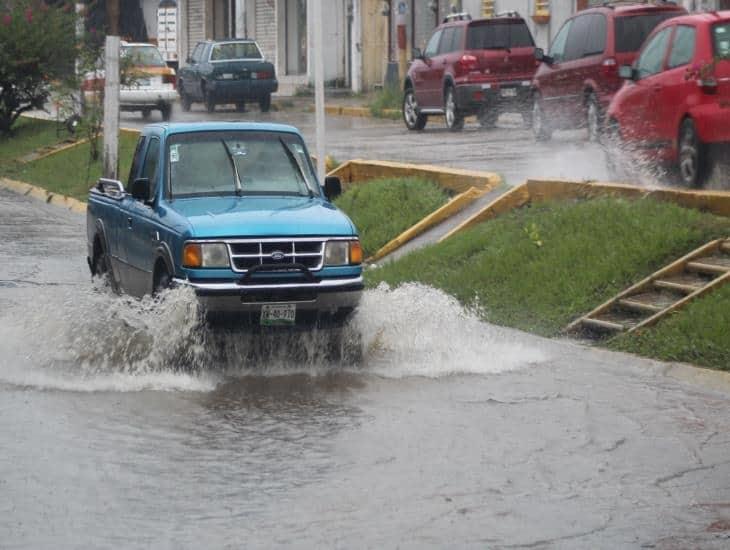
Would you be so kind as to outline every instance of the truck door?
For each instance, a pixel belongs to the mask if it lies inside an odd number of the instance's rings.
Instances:
[[[129,278],[128,268],[127,247],[126,239],[127,233],[128,204],[131,199],[129,195],[132,183],[137,176],[143,157],[145,149],[147,137],[142,135],[137,142],[128,180],[125,188],[127,194],[118,201],[116,210],[109,227],[107,227],[110,252],[115,266],[115,273],[123,288],[127,288],[127,282]]]
[[[157,213],[157,203],[154,199],[146,203],[129,196],[123,204],[125,211],[127,258],[129,279],[128,287],[134,295],[143,295],[152,291],[152,280],[156,249],[159,242],[159,217]],[[160,139],[156,136],[151,136],[148,140],[143,161],[137,178],[149,178],[152,192],[151,196],[155,198],[160,171],[160,158],[161,154]]]

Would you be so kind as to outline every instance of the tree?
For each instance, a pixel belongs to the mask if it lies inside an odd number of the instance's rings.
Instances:
[[[76,38],[76,17],[73,2],[68,0],[51,4],[38,0],[0,0],[0,132],[9,134],[18,117],[26,111],[43,107],[49,96],[53,83],[75,78]]]

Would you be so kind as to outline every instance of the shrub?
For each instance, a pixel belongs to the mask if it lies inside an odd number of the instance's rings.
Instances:
[[[48,4],[39,0],[7,0],[0,9],[0,132],[8,134],[19,116],[26,111],[43,107],[49,96],[52,82],[65,80],[74,76],[74,56],[76,40],[76,16],[72,2]]]

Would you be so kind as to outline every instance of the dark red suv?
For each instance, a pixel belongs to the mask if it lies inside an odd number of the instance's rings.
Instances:
[[[435,30],[423,52],[414,47],[414,57],[404,82],[403,117],[408,130],[424,129],[429,115],[443,115],[450,131],[462,130],[465,116],[477,114],[483,127],[492,127],[501,112],[514,111],[523,113],[527,124],[531,113],[530,88],[536,65],[533,38],[524,20],[514,11],[489,19],[471,20],[467,14],[451,15]]]
[[[684,16],[664,22],[647,40],[633,67],[622,66],[620,72],[627,82],[615,96],[608,109],[608,129],[632,150],[629,155],[677,166],[682,183],[692,187],[701,186],[710,170],[709,145],[730,144],[730,10]],[[625,146],[619,150],[629,152]]]
[[[686,13],[685,9],[669,2],[639,3],[614,2],[600,7],[583,10],[566,21],[553,40],[547,56],[540,49],[536,50],[536,59],[543,61],[535,75],[533,85],[534,92],[532,116],[534,133],[538,140],[550,139],[553,130],[570,128],[587,127],[589,140],[597,141],[603,124],[604,114],[613,95],[623,83],[618,74],[618,66],[632,63],[645,39],[658,24],[669,18]]]

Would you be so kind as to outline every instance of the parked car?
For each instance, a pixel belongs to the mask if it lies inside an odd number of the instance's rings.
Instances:
[[[192,102],[203,102],[208,112],[213,112],[218,104],[234,103],[239,113],[245,110],[246,102],[257,101],[262,112],[268,112],[271,104],[271,94],[277,91],[278,85],[273,64],[264,60],[262,53],[256,42],[251,40],[228,40],[224,41],[209,41],[198,43],[191,56],[187,60],[188,65],[179,70],[178,89],[183,110],[189,112]]]
[[[677,167],[682,184],[693,187],[702,185],[710,170],[709,146],[717,144],[730,144],[730,11],[688,15],[672,19],[658,26],[643,47],[633,67],[621,66],[620,73],[626,80],[624,85],[612,100],[608,110],[608,127],[613,135],[643,156],[655,161]]]
[[[328,177],[321,188],[301,135],[294,127],[275,124],[245,123],[179,123],[147,125],[139,138],[126,188],[120,181],[101,179],[89,194],[87,216],[88,262],[93,275],[106,275],[114,289],[135,296],[150,294],[173,285],[183,285],[194,289],[208,318],[233,317],[237,322],[256,325],[311,325],[343,323],[357,306],[363,286],[361,245],[354,224],[329,201],[340,193],[340,180]]]
[[[171,119],[173,101],[177,99],[175,70],[167,66],[157,47],[152,44],[122,42],[120,46],[120,59],[125,72],[120,87],[120,111],[140,111],[145,119],[149,118],[152,110],[159,110],[164,121]],[[97,100],[97,92],[104,89],[105,75],[103,68],[103,60],[99,60],[99,69],[85,75],[82,87],[87,101]]]
[[[601,131],[605,112],[611,99],[622,83],[618,73],[618,66],[632,63],[641,45],[654,27],[666,19],[687,13],[685,9],[669,2],[651,3],[631,3],[616,2],[578,12],[564,23],[552,42],[548,56],[540,49],[536,49],[536,58],[542,62],[535,75],[533,83],[533,128],[536,139],[545,140],[551,137],[553,130],[583,127],[587,127],[589,140],[597,142]]]
[[[514,111],[521,112],[529,123],[530,113],[530,84],[536,67],[533,38],[524,20],[514,11],[493,18],[473,20],[466,14],[450,15],[432,34],[424,51],[414,48],[413,59],[405,79],[402,113],[408,130],[423,130],[430,115],[443,115],[450,130],[457,131],[463,128],[464,117],[477,114],[483,127],[493,127],[501,112]]]

